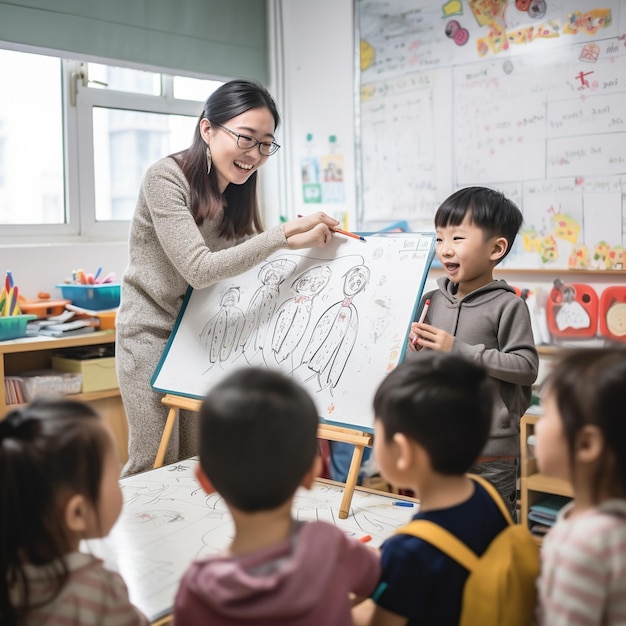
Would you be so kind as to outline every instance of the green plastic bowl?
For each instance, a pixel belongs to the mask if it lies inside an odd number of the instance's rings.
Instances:
[[[10,340],[26,336],[27,322],[36,318],[38,316],[31,314],[20,314],[22,315],[4,316],[0,317],[0,341]]]

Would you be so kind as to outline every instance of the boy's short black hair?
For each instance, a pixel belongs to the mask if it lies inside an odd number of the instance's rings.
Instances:
[[[318,447],[317,441],[318,413],[312,399],[304,388],[280,372],[259,368],[244,368],[231,374],[213,388],[204,399],[199,416],[199,450],[201,467],[217,491],[230,505],[243,511],[252,512],[273,509],[283,504],[293,495],[306,473],[312,466]]]
[[[401,433],[420,444],[427,451],[434,471],[447,475],[463,475],[476,460],[487,441],[489,435],[493,405],[493,386],[484,368],[462,357],[429,350],[422,350],[395,368],[380,385],[374,397],[375,417],[382,423],[387,441],[391,440],[395,433]]]
[[[506,238],[508,245],[506,252],[498,262],[505,258],[510,251],[523,222],[523,216],[518,207],[501,192],[484,187],[467,187],[457,191],[444,200],[437,210],[434,218],[435,228],[441,228],[460,225],[467,214],[473,224],[482,230],[486,239],[496,236],[502,236]]]

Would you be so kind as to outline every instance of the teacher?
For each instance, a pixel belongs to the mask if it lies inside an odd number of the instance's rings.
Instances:
[[[235,80],[221,86],[207,99],[195,129],[192,145],[188,149],[169,155],[150,166],[144,176],[130,230],[129,261],[122,280],[121,301],[117,317],[116,361],[119,384],[129,428],[129,459],[122,473],[128,475],[151,468],[155,459],[168,412],[150,383],[180,310],[188,286],[200,289],[247,271],[278,250],[323,247],[332,238],[332,229],[340,223],[321,212],[263,230],[257,199],[257,171],[279,148],[274,135],[280,119],[275,102],[267,90],[255,81]],[[166,456],[166,464],[197,454],[195,416],[181,410]]]

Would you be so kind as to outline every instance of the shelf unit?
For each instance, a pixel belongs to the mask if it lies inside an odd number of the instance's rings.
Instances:
[[[564,480],[548,477],[538,471],[536,460],[529,450],[528,437],[534,433],[535,426],[540,417],[539,415],[525,414],[521,420],[521,430],[520,434],[521,448],[521,468],[520,489],[521,511],[521,522],[528,526],[528,514],[531,506],[547,495],[558,495],[573,498],[573,492],[570,484]],[[541,538],[537,538],[537,542],[541,543]]]
[[[116,339],[115,330],[106,330],[64,338],[42,337],[28,337],[0,342],[0,381],[7,375],[18,375],[25,371],[51,368],[52,355],[65,348],[107,344],[114,344]],[[94,392],[74,394],[67,397],[89,403],[101,414],[110,426],[116,438],[121,459],[124,463],[127,459],[127,448],[128,434],[126,417],[118,388]],[[4,383],[0,387],[0,420],[9,411],[21,405],[7,404]]]

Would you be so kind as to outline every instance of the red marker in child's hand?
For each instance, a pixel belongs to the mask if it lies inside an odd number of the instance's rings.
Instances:
[[[418,321],[418,323],[423,323],[424,321],[430,305],[430,299],[427,299],[422,310],[422,312]],[[416,336],[413,340],[412,342],[414,346],[416,346],[418,341],[419,337]]]

